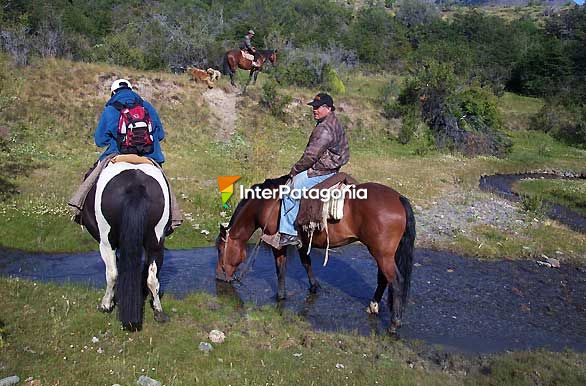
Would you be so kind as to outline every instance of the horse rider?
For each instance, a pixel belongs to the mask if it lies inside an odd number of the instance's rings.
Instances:
[[[107,147],[96,162],[85,175],[84,181],[72,198],[67,203],[75,209],[74,221],[81,224],[81,212],[85,198],[97,180],[101,172],[113,157],[121,153],[119,135],[119,127],[122,111],[125,107],[142,106],[150,121],[150,145],[145,153],[138,154],[149,158],[157,163],[159,167],[166,161],[161,148],[160,142],[165,138],[165,133],[159,116],[155,108],[148,102],[142,99],[134,90],[130,82],[125,79],[117,79],[110,85],[111,97],[106,103],[94,135],[95,143],[98,147]],[[170,190],[171,208],[171,229],[167,232],[171,231],[182,223],[182,216],[174,194]]]
[[[313,117],[316,121],[316,125],[311,134],[307,145],[300,159],[292,167],[289,175],[292,179],[292,189],[310,188],[332,176],[339,171],[342,166],[348,162],[350,157],[348,141],[344,129],[336,116],[334,102],[331,96],[325,93],[318,93],[309,104],[313,109]],[[300,246],[300,240],[294,224],[299,210],[300,200],[289,195],[282,197],[279,229],[280,237],[279,246],[292,245]]]
[[[254,56],[254,60],[252,62],[252,66],[257,68],[261,66],[260,65],[257,60],[258,58],[258,54],[256,49],[253,45],[252,47],[252,42],[251,42],[254,37],[255,33],[251,28],[245,35],[243,40],[240,45],[241,49],[246,51],[250,54]]]

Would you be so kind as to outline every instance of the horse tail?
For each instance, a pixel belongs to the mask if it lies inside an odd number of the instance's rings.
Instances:
[[[222,66],[223,70],[223,73],[226,75],[232,75],[233,73],[233,72],[230,66],[228,58],[229,51],[224,54]]]
[[[120,255],[117,263],[119,274],[116,286],[116,297],[118,305],[119,318],[125,328],[131,330],[139,330],[142,326],[143,289],[142,280],[142,268],[143,242],[145,230],[145,222],[148,212],[147,192],[144,185],[140,184],[131,186],[127,189],[122,200],[122,208],[121,212],[119,248]]]
[[[407,303],[410,288],[413,263],[414,247],[416,234],[414,214],[409,200],[405,196],[400,196],[400,200],[406,212],[406,227],[398,247],[395,260],[396,260],[396,264],[403,278],[402,299],[402,304],[404,308]]]

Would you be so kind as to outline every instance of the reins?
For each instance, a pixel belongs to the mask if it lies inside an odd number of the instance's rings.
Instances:
[[[253,266],[256,258],[260,249],[261,238],[259,238],[249,259],[244,263],[244,267],[234,276],[233,281],[238,283],[243,287],[242,279],[243,281],[244,277]],[[226,237],[224,241],[225,242],[224,251],[226,251],[228,242],[230,238],[229,234],[230,228],[226,229]],[[279,203],[279,200],[275,200],[273,204],[269,213],[269,220],[272,215],[277,203]],[[263,227],[261,237],[268,225],[268,220]]]

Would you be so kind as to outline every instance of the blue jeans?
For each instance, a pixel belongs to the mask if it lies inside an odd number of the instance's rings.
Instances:
[[[295,221],[299,211],[300,200],[293,199],[290,195],[287,195],[282,198],[280,219],[279,232],[290,235],[297,236],[298,232],[295,228]],[[321,176],[309,177],[306,170],[304,172],[297,174],[293,179],[293,185],[292,189],[310,188],[325,180],[334,174],[334,173]]]

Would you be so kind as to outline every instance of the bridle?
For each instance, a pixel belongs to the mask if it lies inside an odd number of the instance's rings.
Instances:
[[[244,262],[245,266],[235,275],[232,280],[242,284],[242,281],[245,275],[252,267],[260,249],[261,238],[259,238],[251,255],[251,257]],[[222,269],[225,274],[225,257],[229,239],[231,238],[229,233],[231,228],[226,228],[226,232],[225,237],[221,237],[220,239],[224,244],[224,255],[222,259]],[[276,204],[280,203],[280,200],[275,200],[269,212],[269,219],[270,219],[274,211]],[[268,220],[262,230],[262,235],[266,229],[268,225]]]

